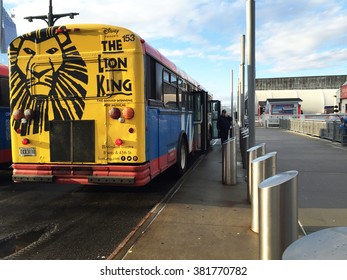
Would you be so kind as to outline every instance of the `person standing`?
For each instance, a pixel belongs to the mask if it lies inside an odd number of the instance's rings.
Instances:
[[[228,139],[229,133],[231,126],[232,121],[232,117],[226,115],[226,110],[223,109],[222,112],[217,121],[217,127],[221,141],[222,144]]]

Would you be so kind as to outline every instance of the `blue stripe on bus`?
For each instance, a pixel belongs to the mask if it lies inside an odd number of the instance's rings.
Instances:
[[[189,113],[180,112],[180,111],[171,110],[156,108],[147,108],[146,139],[146,156],[149,161],[159,158],[164,155],[168,153],[171,149],[177,148],[179,138],[182,131],[185,131],[188,137],[188,142],[190,137],[192,137],[192,129],[191,125],[186,125],[189,123],[188,118]],[[184,116],[182,121],[182,115]]]
[[[146,157],[148,161],[152,160],[159,157],[158,138],[159,140],[159,109],[154,108],[154,109],[150,108],[149,107],[147,111],[146,124]]]

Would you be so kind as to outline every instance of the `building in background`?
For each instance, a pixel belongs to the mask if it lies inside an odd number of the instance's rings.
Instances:
[[[0,33],[1,53],[7,53],[7,49],[10,43],[13,39],[17,37],[17,33],[16,26],[12,19],[7,12],[3,7],[3,2],[4,1],[0,0],[0,10],[1,8],[0,14],[0,18],[1,26]]]
[[[339,105],[339,100],[337,93],[347,81],[347,75],[332,75],[330,76],[317,76],[297,77],[275,78],[266,78],[256,79],[256,90],[255,103],[256,113],[259,117],[265,111],[265,107],[267,99],[290,98],[299,98],[303,101],[300,102],[302,114],[319,114],[334,113],[334,109]],[[345,95],[341,95],[341,100],[344,100],[347,105],[347,86],[346,84]],[[340,109],[344,113],[347,108],[344,104],[345,107]]]
[[[337,90],[336,94],[337,102],[336,111],[340,113],[347,113],[347,82],[346,82]]]

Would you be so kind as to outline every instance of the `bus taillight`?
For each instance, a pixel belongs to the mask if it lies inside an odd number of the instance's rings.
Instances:
[[[109,113],[109,116],[113,119],[119,119],[121,115],[121,111],[117,108],[111,108],[108,113]]]
[[[33,118],[33,115],[34,113],[32,109],[27,109],[24,111],[24,115],[25,119],[26,119],[28,120]]]
[[[80,30],[80,28],[76,28],[68,29],[64,27],[62,28],[60,27],[56,29],[55,32],[56,34],[60,34],[65,32],[70,33],[75,32],[79,32]]]
[[[30,142],[30,140],[26,138],[22,139],[22,144],[24,145],[28,145]]]
[[[14,109],[12,116],[13,114],[13,118],[16,120],[19,120],[23,118],[23,111],[18,109],[16,109],[15,111]]]
[[[133,118],[135,113],[133,109],[129,107],[127,107],[123,109],[122,114],[125,119],[131,119]]]
[[[124,143],[123,142],[122,140],[118,138],[118,139],[115,140],[115,144],[116,146],[120,146]]]

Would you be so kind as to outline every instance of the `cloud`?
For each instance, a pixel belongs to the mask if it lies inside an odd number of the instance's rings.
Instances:
[[[177,0],[173,2],[170,0],[153,0],[149,1],[137,0],[103,0],[101,5],[97,0],[72,1],[61,0],[53,2],[53,12],[57,13],[78,12],[79,14],[72,22],[68,18],[60,19],[57,23],[71,22],[82,23],[103,23],[124,26],[129,28],[146,38],[176,38],[177,40],[190,41],[199,38],[203,38],[200,33],[207,29],[214,31],[220,29],[220,24],[228,22],[226,16],[228,12],[243,1],[231,1],[205,0]],[[31,15],[46,15],[48,10],[48,5],[42,5],[42,0],[33,0],[29,1],[11,0],[11,5],[16,9],[16,21],[19,25],[19,33],[24,33],[32,30],[31,26],[36,28],[37,24],[24,24],[23,17]],[[45,24],[41,21],[37,21],[42,28]]]
[[[228,79],[230,69],[234,69],[234,79],[237,80],[240,61],[240,36],[246,33],[246,0],[130,0],[80,0],[76,1],[66,0],[55,0],[53,4],[54,13],[79,12],[73,21],[68,18],[60,19],[56,24],[77,23],[102,23],[127,27],[138,34],[198,81],[204,81],[205,86],[211,86],[219,96],[229,96]],[[256,7],[256,59],[257,77],[294,76],[320,74],[345,74],[345,62],[347,58],[347,48],[345,47],[347,39],[347,8],[346,1],[338,0],[292,0],[288,1],[278,0],[255,1]],[[4,4],[15,9],[17,26],[19,34],[46,27],[45,22],[38,20],[30,23],[22,18],[31,15],[45,15],[48,11],[48,3],[43,5],[42,0],[4,0]]]
[[[341,43],[346,42],[347,36],[345,31],[347,28],[347,10],[341,6],[335,1],[331,2],[321,0],[317,1],[299,2],[303,4],[292,9],[290,12],[296,14],[295,19],[285,15],[285,11],[282,10],[283,18],[279,20],[280,14],[263,21],[257,32],[257,54],[256,58],[258,63],[268,65],[268,73],[287,73],[329,68],[336,64],[346,60],[346,49],[341,47]],[[274,12],[274,10],[267,10],[267,15]],[[278,11],[278,5],[275,10]],[[326,10],[327,6],[330,9]]]

